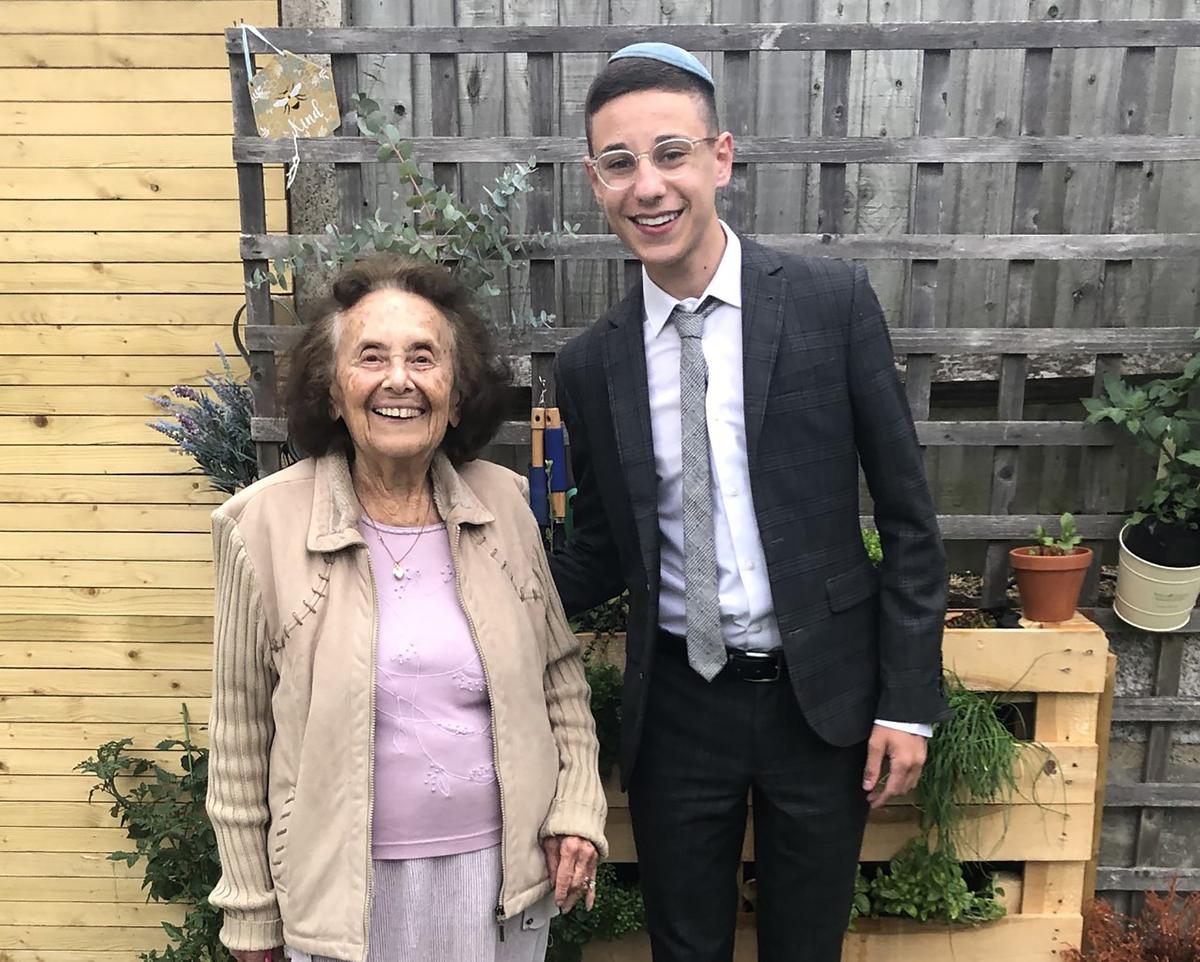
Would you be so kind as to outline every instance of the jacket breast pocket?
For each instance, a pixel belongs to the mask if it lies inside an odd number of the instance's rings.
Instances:
[[[810,349],[801,352],[798,356],[782,357],[771,380],[770,389],[773,394],[784,394],[796,392],[825,391],[836,385],[844,383],[844,359],[839,351]]]
[[[848,611],[869,600],[875,599],[880,591],[880,576],[878,570],[868,562],[827,579],[825,585],[827,602],[831,612],[837,613]]]

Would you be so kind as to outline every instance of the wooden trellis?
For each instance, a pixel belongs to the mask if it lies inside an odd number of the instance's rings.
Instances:
[[[1139,262],[1200,257],[1200,233],[1144,232],[1138,213],[1152,164],[1200,160],[1200,136],[1150,133],[1151,81],[1158,58],[1200,44],[1200,23],[1192,20],[1042,22],[674,25],[667,38],[714,60],[723,125],[737,136],[737,164],[721,210],[732,226],[779,250],[864,261],[905,261],[902,323],[891,329],[922,443],[931,448],[991,449],[988,513],[939,515],[946,540],[987,541],[983,604],[1001,601],[1007,582],[1007,547],[1052,515],[1012,513],[1024,448],[1079,449],[1081,486],[1076,514],[1079,530],[1092,545],[1116,538],[1130,498],[1121,475],[1123,438],[1113,427],[1085,425],[1079,420],[1027,420],[1031,365],[1070,361],[1094,371],[1093,394],[1128,355],[1176,356],[1192,351],[1195,309],[1166,327],[1132,327],[1125,300]],[[302,55],[329,55],[342,112],[360,85],[360,56],[402,54],[427,56],[433,136],[412,137],[414,152],[441,184],[454,188],[472,165],[537,159],[536,190],[526,201],[530,233],[562,220],[566,172],[587,151],[579,129],[562,129],[559,99],[564,57],[612,50],[646,38],[645,27],[634,26],[275,29],[263,31],[272,44]],[[295,328],[275,325],[268,290],[250,280],[295,239],[266,233],[262,166],[289,162],[294,144],[255,137],[240,30],[226,31],[233,95],[247,309],[246,333],[257,409],[253,430],[263,471],[278,469],[284,430],[275,355],[294,342]],[[948,136],[947,86],[954,52],[986,49],[1023,51],[1020,125],[1008,136]],[[1171,720],[1197,719],[1195,700],[1177,699],[1180,650],[1165,645],[1156,699],[1117,699],[1117,719],[1152,721],[1166,733],[1153,735],[1145,788],[1114,796],[1111,804],[1146,806],[1138,851],[1153,861],[1158,806],[1197,805],[1198,786],[1163,786]],[[1111,48],[1122,58],[1115,116],[1102,136],[1048,135],[1048,93],[1056,49]],[[919,50],[917,136],[850,136],[851,61],[858,51]],[[752,59],[783,51],[821,53],[820,135],[806,138],[759,135],[751,115]],[[528,136],[460,136],[460,58],[488,53],[525,54],[528,74]],[[1039,233],[1039,203],[1049,164],[1111,164],[1111,216],[1103,233]],[[1014,182],[1008,234],[947,233],[941,194],[949,165],[1011,164]],[[890,234],[842,233],[848,164],[911,165],[913,172],[907,232]],[[1038,263],[1103,261],[1101,326],[1084,329],[1030,327]],[[559,236],[527,258],[529,298],[533,306],[566,316],[567,274],[580,261],[609,261],[612,276],[633,282],[638,269],[612,235]],[[755,233],[754,170],[778,163],[814,165],[820,206],[815,230],[803,233]],[[1003,261],[1008,267],[1001,327],[966,326],[939,313],[938,266],[948,261]],[[351,122],[334,137],[298,141],[301,161],[335,164],[339,223],[346,228],[362,217],[370,190],[364,167],[377,163],[375,140],[358,136]],[[931,402],[939,364],[982,355],[998,358],[998,403],[987,420],[937,420]],[[525,382],[554,403],[553,357],[579,326],[508,333],[504,347],[525,361]],[[1163,882],[1165,870],[1100,869],[1100,888],[1129,889]],[[528,444],[528,422],[515,420],[504,425],[499,443]],[[1090,613],[1107,629],[1120,627],[1107,610]],[[1094,602],[1100,552],[1084,598]],[[260,40],[249,38],[253,53],[269,52]]]
[[[1191,327],[1131,329],[1106,313],[1104,330],[1026,329],[1036,261],[1103,259],[1113,304],[1135,260],[1178,258],[1200,254],[1200,234],[1132,233],[1145,162],[1200,159],[1200,137],[1144,134],[1149,94],[1146,81],[1158,50],[1200,45],[1200,23],[1185,20],[901,24],[727,24],[672,27],[672,40],[697,51],[716,51],[722,58],[722,108],[725,125],[738,134],[738,162],[724,213],[736,228],[746,219],[749,165],[807,163],[820,165],[820,233],[754,235],[783,251],[867,260],[907,260],[906,326],[892,331],[922,443],[929,446],[980,446],[993,449],[989,514],[940,517],[946,539],[988,540],[983,603],[996,604],[1005,592],[1008,539],[1024,538],[1042,518],[1008,513],[1018,481],[1017,451],[1026,446],[1079,447],[1086,462],[1077,524],[1089,541],[1112,540],[1119,528],[1126,495],[1116,478],[1118,433],[1106,426],[1022,419],[1030,356],[1094,356],[1097,390],[1104,372],[1119,372],[1123,354],[1182,353],[1193,345]],[[574,52],[608,51],[645,36],[642,27],[556,27],[275,29],[267,32],[270,42],[299,54],[329,54],[342,110],[358,87],[360,54],[429,54],[434,137],[413,139],[415,155],[433,166],[435,180],[453,186],[460,164],[538,159],[539,188],[528,201],[530,229],[549,228],[561,209],[562,170],[587,152],[581,137],[556,129],[555,80],[559,59]],[[289,161],[293,145],[255,137],[239,30],[226,31],[235,111],[234,156],[238,166],[248,307],[247,331],[258,416],[255,427],[263,470],[275,469],[283,432],[274,354],[289,344],[295,330],[273,328],[268,291],[248,278],[289,249],[289,237],[266,234],[261,165]],[[1013,137],[946,137],[945,87],[952,50],[1017,48],[1025,50],[1021,130]],[[743,135],[751,51],[824,51],[823,136],[804,139]],[[1117,131],[1098,137],[1044,136],[1047,78],[1055,48],[1124,48]],[[922,50],[919,137],[846,137],[852,50]],[[532,137],[458,137],[458,55],[490,52],[527,54]],[[1112,234],[1031,234],[1044,164],[1070,161],[1115,164]],[[940,188],[946,164],[1013,163],[1017,165],[1011,235],[940,234]],[[910,232],[896,235],[853,235],[838,233],[848,163],[914,164],[916,170]],[[936,316],[936,271],[941,259],[1008,261],[1007,327],[992,329],[945,328]],[[929,420],[935,358],[982,354],[1001,358],[996,421]],[[301,161],[335,163],[340,224],[350,226],[364,211],[363,165],[376,163],[376,144],[345,123],[339,136],[299,141]],[[562,265],[576,258],[622,260],[628,256],[612,235],[558,236],[529,260],[531,302],[562,313]],[[552,355],[577,329],[558,328],[508,338],[508,350],[530,357],[531,382],[548,384],[547,401],[553,403]],[[500,443],[527,443],[528,425],[514,420],[501,432]],[[267,52],[264,43],[251,37],[252,51]],[[1095,570],[1086,592],[1095,598]]]

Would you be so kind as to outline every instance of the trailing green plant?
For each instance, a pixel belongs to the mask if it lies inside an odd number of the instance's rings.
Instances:
[[[977,924],[1004,917],[1005,907],[998,897],[1004,893],[990,876],[979,890],[973,890],[965,878],[962,865],[951,846],[930,847],[923,836],[911,840],[892,858],[886,871],[881,872],[868,882],[865,899],[873,915],[907,917],[922,922],[934,921],[948,923]]]
[[[110,853],[108,859],[132,867],[143,861],[143,887],[151,901],[186,906],[186,913],[182,924],[161,923],[170,941],[166,949],[139,954],[143,962],[232,962],[232,957],[218,940],[222,921],[220,911],[208,902],[208,895],[221,877],[215,835],[205,809],[208,772],[208,750],[196,746],[192,740],[186,705],[183,710],[183,738],[160,741],[155,748],[159,752],[178,752],[178,772],[130,751],[133,741],[129,738],[107,742],[75,769],[95,776],[99,781],[89,794],[89,800],[98,792],[112,800],[110,814],[119,821],[134,849]],[[122,780],[131,777],[138,780],[127,790],[122,790]]]
[[[597,940],[614,940],[628,934],[642,930],[645,926],[645,908],[640,888],[636,884],[620,882],[612,865],[604,864],[598,868],[595,903],[590,913],[578,907],[568,914],[555,917],[551,922],[550,941],[546,962],[580,962],[584,945]]]
[[[961,829],[968,804],[1009,803],[1019,790],[1017,768],[1022,762],[1021,742],[1004,724],[998,714],[1002,696],[973,691],[964,686],[954,672],[944,672],[946,697],[953,714],[951,719],[936,725],[928,746],[927,757],[916,791],[916,800],[923,835],[933,850],[955,850],[961,840]]]
[[[861,876],[856,885],[851,921],[860,916],[895,916],[957,924],[977,924],[1003,917],[1006,909],[998,897],[1002,893],[990,875],[979,888],[971,889],[958,859],[966,808],[972,804],[1009,803],[1019,790],[1018,768],[1023,762],[1022,744],[1003,722],[998,711],[1004,707],[999,695],[979,693],[966,688],[953,672],[945,672],[945,692],[954,717],[935,727],[915,797],[921,832],[892,859],[887,868],[869,878]]]
[[[1034,534],[1036,553],[1043,556],[1061,556],[1071,554],[1074,548],[1079,545],[1082,539],[1078,533],[1076,524],[1072,514],[1068,512],[1062,514],[1060,520],[1060,533],[1057,538],[1053,535],[1040,523],[1036,528]]]
[[[369,251],[400,253],[448,265],[468,289],[475,291],[481,302],[501,294],[498,276],[532,245],[541,247],[555,232],[573,236],[581,225],[555,222],[549,232],[537,232],[524,238],[513,231],[513,215],[518,198],[536,189],[531,179],[537,165],[533,160],[506,166],[492,187],[482,189],[487,199],[472,208],[426,174],[414,157],[413,149],[376,101],[360,92],[350,99],[358,129],[377,143],[377,161],[395,164],[399,178],[406,188],[401,215],[393,218],[378,207],[372,216],[344,231],[329,223],[319,239],[293,239],[289,254],[272,260],[272,270],[255,272],[251,283],[287,287],[289,273],[295,274],[315,265],[331,268],[343,267]],[[512,317],[514,325],[552,326],[555,317],[542,310],[525,318]],[[397,191],[392,200],[399,202],[403,196]]]
[[[150,427],[175,441],[179,452],[194,459],[214,489],[231,494],[257,480],[258,470],[255,445],[251,437],[251,420],[253,413],[253,400],[247,379],[235,375],[227,357],[218,344],[216,349],[224,370],[219,373],[208,372],[204,379],[206,391],[190,385],[175,385],[169,395],[152,395],[148,396],[166,415],[149,423]]]
[[[1088,412],[1087,423],[1109,421],[1126,429],[1141,449],[1156,458],[1158,465],[1157,477],[1139,494],[1136,510],[1128,520],[1134,524],[1150,517],[1164,524],[1200,530],[1200,448],[1196,443],[1196,433],[1200,425],[1200,409],[1189,404],[1189,397],[1200,384],[1200,350],[1186,361],[1180,376],[1158,378],[1139,385],[1112,374],[1105,375],[1103,397],[1080,399]]]

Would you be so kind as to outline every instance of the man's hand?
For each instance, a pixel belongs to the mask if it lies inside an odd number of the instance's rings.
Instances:
[[[869,793],[867,797],[872,809],[881,807],[891,798],[909,793],[916,788],[926,757],[926,737],[876,724],[868,741],[867,758],[863,776],[863,790]]]
[[[549,876],[555,887],[555,902],[563,914],[569,913],[581,896],[585,896],[585,907],[590,911],[593,906],[595,897],[595,878],[599,856],[593,844],[585,839],[574,836],[553,836],[543,840],[542,844],[546,857]]]
[[[231,954],[237,962],[284,962],[285,958],[282,947],[265,950],[231,950]]]

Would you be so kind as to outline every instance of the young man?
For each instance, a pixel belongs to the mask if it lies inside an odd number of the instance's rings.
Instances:
[[[552,559],[555,581],[569,612],[582,611],[629,588],[630,618],[623,700],[622,775],[628,791],[655,962],[730,962],[749,795],[753,804],[759,955],[761,962],[838,962],[867,811],[916,785],[930,723],[945,715],[940,656],[947,569],[918,445],[881,311],[863,269],[840,261],[782,255],[737,236],[716,217],[716,191],[729,182],[734,144],[718,126],[712,77],[696,58],[675,46],[636,43],[616,53],[591,86],[586,103],[589,182],[615,233],[642,262],[642,284],[560,353],[556,396],[568,427],[576,485],[574,542]],[[878,571],[867,560],[860,535],[858,485],[860,463],[871,491],[885,559]]]

